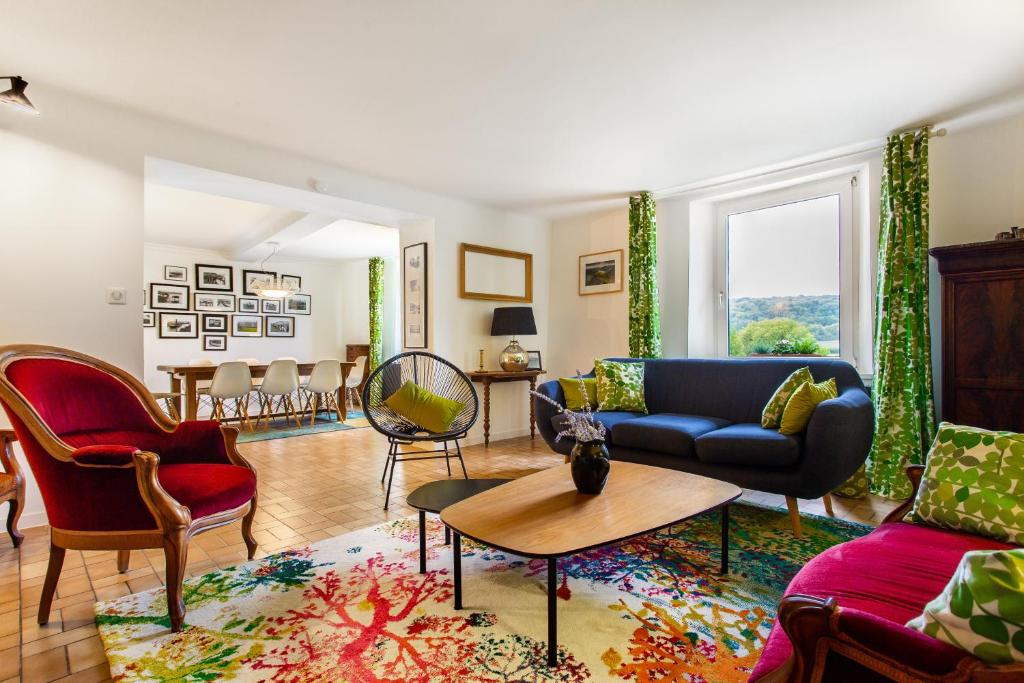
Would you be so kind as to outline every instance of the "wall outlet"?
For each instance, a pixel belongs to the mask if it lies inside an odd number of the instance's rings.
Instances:
[[[127,301],[127,296],[126,289],[122,287],[106,287],[106,302],[111,305],[126,305]]]

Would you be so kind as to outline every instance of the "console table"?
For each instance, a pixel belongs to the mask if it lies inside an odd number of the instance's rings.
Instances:
[[[485,445],[489,445],[490,411],[490,387],[492,383],[514,382],[523,381],[528,382],[531,391],[535,389],[538,375],[544,374],[544,370],[526,370],[513,372],[476,370],[468,372],[468,376],[472,381],[483,385],[483,428]],[[534,405],[532,395],[528,395],[530,410],[530,425],[531,439],[535,439],[536,422]]]

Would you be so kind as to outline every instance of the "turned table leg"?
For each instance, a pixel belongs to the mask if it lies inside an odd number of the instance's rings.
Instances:
[[[483,382],[483,389],[484,397],[483,412],[484,418],[483,423],[483,427],[485,446],[489,445],[490,417],[489,418],[490,406],[490,380],[485,378]]]
[[[531,441],[535,439],[536,425],[536,421],[535,406],[532,393],[528,394],[529,404],[530,426]],[[536,391],[536,377],[530,377],[529,382],[530,392]]]

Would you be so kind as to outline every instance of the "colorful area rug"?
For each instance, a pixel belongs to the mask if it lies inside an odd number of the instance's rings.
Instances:
[[[178,634],[169,633],[164,590],[158,589],[97,604],[96,618],[114,679],[120,681],[386,681],[402,682],[493,681],[745,681],[761,652],[784,587],[805,562],[828,547],[868,533],[868,526],[804,515],[804,538],[794,538],[784,512],[738,503],[731,511],[731,575],[718,576],[720,524],[714,512],[679,526],[559,562],[559,666],[551,670],[546,666],[546,564],[470,543],[463,546],[464,610],[453,610],[450,548],[443,545],[442,526],[431,517],[428,574],[418,575],[418,532],[415,518],[399,520],[186,581],[187,629]]]
[[[314,424],[310,426],[308,415],[303,419],[301,427],[296,427],[294,421],[290,421],[283,418],[277,418],[271,421],[269,430],[263,431],[262,428],[251,432],[244,429],[240,431],[238,442],[243,443],[279,439],[305,435],[346,430],[371,426],[361,411],[349,409],[347,420],[343,423],[324,416],[318,416]]]

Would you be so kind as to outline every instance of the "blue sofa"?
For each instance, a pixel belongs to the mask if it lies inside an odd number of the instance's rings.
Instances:
[[[799,516],[795,499],[824,497],[830,509],[829,492],[848,479],[866,459],[872,442],[874,423],[872,403],[857,371],[846,361],[821,358],[756,358],[752,359],[645,359],[645,400],[649,414],[610,411],[594,413],[609,431],[606,440],[612,460],[635,462],[685,471],[727,481],[739,486],[786,496],[795,530],[799,534]],[[839,395],[818,405],[805,432],[791,437],[760,426],[762,409],[786,376],[806,365],[817,382],[835,377]],[[562,429],[564,419],[551,404],[534,397],[538,428],[546,442],[558,453],[569,454],[574,442],[569,438],[555,443],[556,433]],[[564,395],[556,379],[540,385],[537,391],[564,405]],[[637,359],[612,358],[623,362]]]

